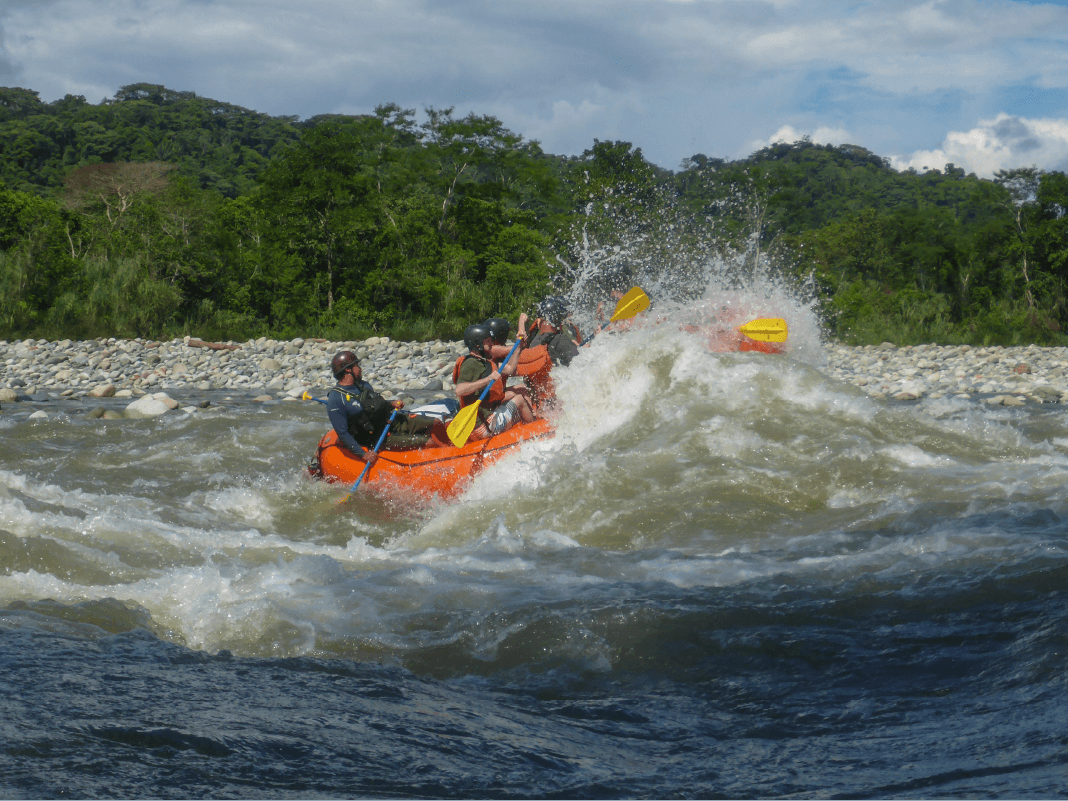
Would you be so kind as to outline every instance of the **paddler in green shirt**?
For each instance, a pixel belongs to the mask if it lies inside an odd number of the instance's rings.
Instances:
[[[516,349],[508,363],[500,368],[492,358],[494,340],[490,327],[483,323],[469,325],[464,334],[464,343],[470,353],[459,358],[453,372],[455,391],[462,408],[476,402],[486,386],[494,385],[478,408],[478,423],[471,435],[470,440],[484,439],[506,431],[518,421],[529,422],[534,420],[534,414],[526,394],[506,386],[507,378],[515,374],[521,347]]]

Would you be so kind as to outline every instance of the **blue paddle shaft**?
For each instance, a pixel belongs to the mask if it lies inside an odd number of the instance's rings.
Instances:
[[[399,410],[394,409],[375,446],[372,452],[377,453],[387,435],[389,429]],[[368,462],[349,492],[349,494],[354,493],[371,466],[370,460]]]
[[[518,347],[520,346],[521,341],[518,337],[516,341],[508,355],[502,363],[502,367],[508,363]],[[479,404],[484,399],[495,382],[490,382],[483,390],[478,399]]]

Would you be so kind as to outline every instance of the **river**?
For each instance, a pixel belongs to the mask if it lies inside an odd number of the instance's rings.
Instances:
[[[307,479],[303,470],[327,424],[321,405],[211,398],[219,410],[139,420],[101,420],[71,410],[38,420],[5,404],[0,421],[0,795],[17,797],[482,797],[651,798],[684,797],[1063,797],[1068,763],[1068,525],[1068,415],[1056,403],[1008,409],[950,397],[905,404],[878,400],[828,377],[813,339],[786,355],[708,353],[697,335],[662,328],[599,338],[559,378],[558,435],[496,465],[453,504],[360,492],[343,504],[344,489]]]

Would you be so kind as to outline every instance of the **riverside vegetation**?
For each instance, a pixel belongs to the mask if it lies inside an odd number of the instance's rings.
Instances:
[[[414,111],[387,104],[364,116],[274,117],[153,84],[134,84],[94,106],[78,95],[47,103],[27,88],[0,88],[0,337],[68,339],[111,337],[166,340],[186,335],[219,340],[318,338],[344,341],[376,335],[405,340],[455,339],[469,321],[496,314],[513,318],[548,290],[570,291],[592,271],[625,263],[636,277],[649,276],[686,294],[688,264],[725,258],[741,273],[763,263],[820,300],[827,334],[846,344],[1065,345],[1065,283],[1068,267],[1068,177],[1023,167],[983,180],[950,164],[924,171],[896,172],[885,159],[852,145],[775,144],[736,162],[693,154],[674,172],[653,165],[629,142],[597,141],[577,158],[551,155],[491,117],[429,108],[419,124]]]

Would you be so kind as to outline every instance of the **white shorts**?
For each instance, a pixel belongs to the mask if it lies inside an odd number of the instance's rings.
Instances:
[[[513,401],[509,401],[498,408],[486,422],[489,432],[491,436],[501,433],[509,428],[515,415],[518,410],[517,404]]]

